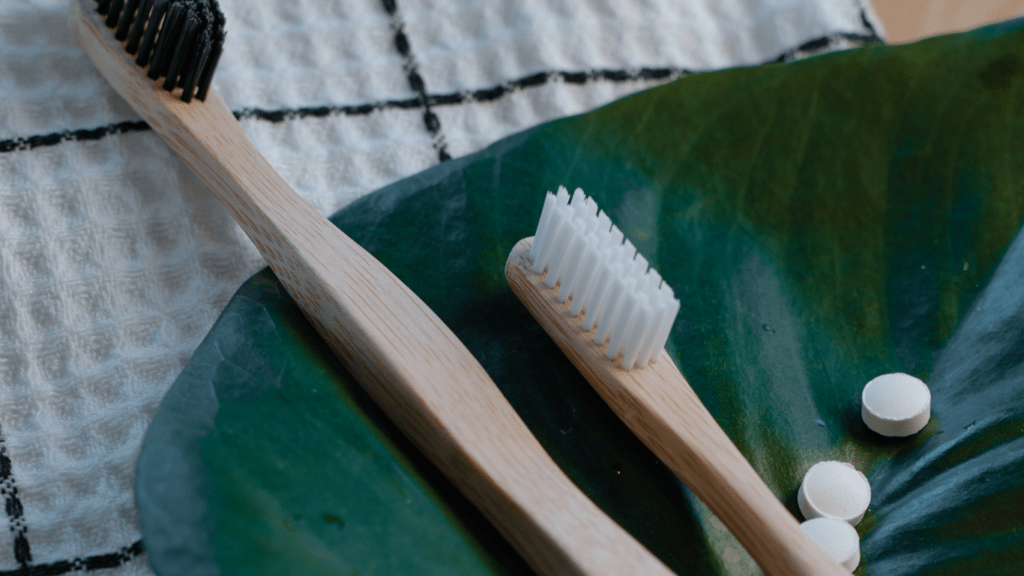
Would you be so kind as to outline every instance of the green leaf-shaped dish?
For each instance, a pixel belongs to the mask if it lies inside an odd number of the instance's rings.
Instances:
[[[683,304],[667,347],[708,409],[797,518],[796,493],[803,474],[815,461],[848,460],[868,475],[874,491],[870,511],[859,527],[863,556],[858,575],[1024,574],[1024,237],[1018,237],[1024,210],[1024,23],[1019,21],[901,47],[875,46],[790,63],[696,75],[633,96],[589,114],[549,123],[371,194],[338,213],[332,220],[418,293],[469,347],[555,460],[590,497],[680,575],[757,574],[757,568],[722,526],[617,419],[510,292],[502,273],[513,243],[535,231],[544,192],[562,184],[586,189],[669,282]],[[531,570],[451,485],[392,426],[327,350],[270,273],[262,272],[242,287],[164,401],[146,439],[138,473],[138,503],[149,560],[163,576],[214,574],[528,574]],[[872,377],[895,370],[917,375],[931,386],[933,419],[922,432],[908,439],[885,439],[868,431],[859,417],[861,388]]]

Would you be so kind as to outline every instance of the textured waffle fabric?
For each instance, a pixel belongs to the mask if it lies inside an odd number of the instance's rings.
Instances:
[[[210,193],[102,79],[69,34],[65,0],[4,0],[0,6],[0,496],[5,500],[0,537],[0,572],[59,574],[81,569],[113,574],[149,574],[133,498],[135,467],[143,436],[164,395],[237,287],[265,262]],[[222,0],[229,36],[214,85],[240,117],[244,130],[282,176],[321,212],[328,215],[368,192],[547,120],[583,112],[685,73],[784,59],[879,41],[880,27],[865,0],[446,0]]]

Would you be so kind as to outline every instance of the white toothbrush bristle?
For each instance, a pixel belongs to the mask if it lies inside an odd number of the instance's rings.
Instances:
[[[533,262],[536,260],[546,241],[551,217],[555,207],[556,197],[549,192],[546,195],[537,229],[529,255],[529,259]]]
[[[613,279],[609,286],[609,297],[607,298],[605,307],[601,314],[600,321],[597,326],[597,330],[594,337],[594,343],[600,346],[605,344],[611,334],[612,329],[619,324],[619,316],[628,292],[630,288],[627,284],[629,278],[620,276]]]
[[[630,336],[628,340],[629,344],[623,351],[622,367],[627,370],[635,364],[649,339],[645,337],[651,332],[654,327],[656,318],[654,313],[650,306],[645,301],[634,313],[635,317],[635,321],[632,327]]]
[[[664,346],[681,305],[666,282],[591,198],[578,187],[571,196],[563,185],[556,194],[547,193],[529,257],[532,271],[539,275],[546,271],[545,285],[550,288],[558,287],[557,299],[561,302],[571,300],[569,314],[574,317],[585,312],[581,327],[586,333],[598,327],[592,339],[599,345],[608,344],[606,357],[613,360],[621,356],[623,369],[642,368],[657,358]]]
[[[583,303],[587,310],[582,323],[582,329],[587,332],[591,331],[605,307],[610,296],[612,280],[621,274],[621,265],[615,262],[605,261],[599,270],[592,295]],[[608,256],[606,252],[606,260]]]
[[[567,298],[571,295],[576,279],[579,274],[583,257],[586,247],[586,238],[581,229],[586,227],[580,223],[574,231],[574,236],[571,247],[566,252],[564,271],[560,276],[558,280],[561,285],[557,298],[558,302],[565,302]]]
[[[589,246],[586,256],[582,262],[577,281],[577,286],[574,287],[572,303],[569,310],[570,317],[576,317],[581,313],[584,303],[593,291],[596,282],[596,278],[600,271],[598,265],[601,260],[601,253],[595,246]]]

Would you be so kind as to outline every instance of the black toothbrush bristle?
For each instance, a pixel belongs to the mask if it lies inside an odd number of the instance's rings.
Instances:
[[[154,80],[163,79],[160,86],[169,91],[182,88],[181,100],[188,102],[193,98],[205,100],[217,65],[223,52],[223,44],[226,36],[224,15],[220,10],[216,0],[97,0],[97,12],[103,15],[107,26],[112,29],[116,39],[122,41],[127,52],[136,56],[136,63],[141,67],[148,68],[147,75]]]
[[[142,0],[132,24],[130,32],[127,39],[126,50],[128,53],[133,55],[137,54],[145,27],[148,14],[152,7],[152,0]]]
[[[199,79],[200,72],[208,60],[212,46],[209,36],[209,30],[203,30],[202,34],[197,46],[202,51],[193,59],[189,70],[183,72],[181,76],[183,92],[182,98],[185,102],[189,101]]]
[[[213,73],[219,61],[222,52],[226,31],[221,29],[218,37],[212,41],[209,58],[201,71],[197,85],[196,98],[201,101],[205,100],[211,81]]]
[[[154,50],[148,76],[154,80],[165,75],[166,71],[169,66],[173,51],[177,44],[185,9],[181,3],[177,3],[172,1],[161,27]]]
[[[110,4],[107,15],[106,22],[105,20],[107,26],[112,28],[117,26],[124,4],[124,0],[113,0]]]
[[[195,34],[194,47],[191,55],[186,64],[181,70],[177,86],[184,88],[187,84],[193,68],[199,65],[206,45],[210,42],[209,35],[204,36],[202,32],[209,32],[208,27],[200,25]],[[208,7],[204,5],[199,5],[196,13],[200,18],[202,22],[213,22],[213,16]]]
[[[178,85],[178,77],[181,73],[186,61],[191,59],[195,46],[195,41],[200,24],[199,17],[192,12],[188,12],[185,17],[183,30],[177,35],[178,42],[167,70],[163,89],[170,91]]]
[[[159,26],[167,10],[168,0],[155,0],[146,28],[145,32],[140,45],[136,62],[140,67],[146,67],[149,63]]]
[[[138,0],[126,0],[115,33],[115,38],[122,42],[128,37],[129,28],[133,21],[138,4]]]

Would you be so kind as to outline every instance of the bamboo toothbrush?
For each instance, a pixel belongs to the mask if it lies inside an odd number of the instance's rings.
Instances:
[[[556,466],[470,352],[441,320],[400,280],[298,196],[253,147],[223,100],[209,85],[223,39],[224,20],[214,0],[70,0],[70,25],[82,48],[109,82],[221,199],[259,249],[301,309],[345,365],[387,414],[490,520],[539,573],[550,575],[581,574],[603,575],[624,574],[669,575],[671,571],[591,502]],[[146,77],[145,64],[151,76],[165,77],[161,85]],[[138,66],[128,52],[143,59]]]
[[[556,196],[548,192],[535,236],[516,243],[504,268],[510,287],[571,361],[634,433],[716,514],[768,575],[777,576],[850,574],[812,542],[710,415],[663,347],[680,306],[671,289],[615,226],[594,201],[577,188],[571,199],[563,186]]]

